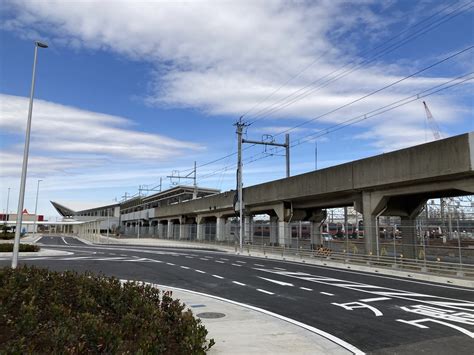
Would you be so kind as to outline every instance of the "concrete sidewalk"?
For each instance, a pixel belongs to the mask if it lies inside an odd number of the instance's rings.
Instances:
[[[299,325],[283,319],[262,310],[212,296],[165,286],[156,286],[163,290],[171,290],[173,298],[181,300],[193,311],[194,315],[200,318],[208,331],[208,339],[213,338],[216,343],[208,354],[339,354],[363,353],[362,352],[339,339],[335,337],[331,340],[321,334],[325,333],[314,328],[306,329]],[[349,349],[342,346],[346,345]]]

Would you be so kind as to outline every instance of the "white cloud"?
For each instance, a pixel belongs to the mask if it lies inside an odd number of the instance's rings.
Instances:
[[[66,155],[65,160],[69,157],[74,159],[82,155],[86,155],[94,160],[100,158],[128,160],[133,159],[164,161],[182,154],[187,151],[198,151],[204,148],[194,143],[176,140],[162,135],[146,133],[133,129],[131,120],[125,118],[98,113],[36,99],[34,105],[34,113],[32,123],[31,149],[35,152]],[[28,98],[22,97],[0,94],[0,129],[22,138],[25,130],[28,105]]]
[[[9,2],[14,15],[5,21],[3,28],[19,32],[27,36],[42,34],[55,45],[67,45],[116,52],[133,59],[152,63],[155,67],[151,92],[146,102],[157,105],[197,108],[211,115],[227,115],[238,116],[261,101],[290,78],[299,73],[297,77],[289,82],[254,112],[274,101],[281,100],[300,88],[348,64],[362,60],[355,54],[367,48],[354,48],[363,38],[368,48],[374,39],[381,40],[394,34],[390,32],[397,24],[412,18],[393,7],[391,2],[360,1],[356,4],[346,1],[293,2],[279,1],[192,2],[140,1],[34,1],[18,0]],[[271,119],[280,118],[309,118],[314,117],[410,74],[396,63],[376,62],[327,86],[322,82],[325,87],[281,110],[269,115]],[[331,123],[343,121],[348,115],[360,114],[446,80],[439,77],[416,77],[352,106],[346,110],[326,117],[320,121]],[[412,123],[418,121],[419,109],[413,105],[397,112]],[[70,149],[85,151],[96,148],[90,145],[69,145]],[[418,4],[413,10],[420,14],[430,8],[430,4]],[[122,150],[120,144],[107,144],[109,154]],[[445,108],[446,116],[438,116],[439,121],[448,120],[456,113]],[[68,145],[66,140],[58,143],[66,150]],[[130,154],[139,154],[144,150],[138,149]],[[308,66],[321,56],[316,65]],[[382,130],[377,133],[383,138],[384,134]]]

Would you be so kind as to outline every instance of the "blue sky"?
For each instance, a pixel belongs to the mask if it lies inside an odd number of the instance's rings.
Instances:
[[[265,134],[274,134],[277,141],[283,141],[282,131],[289,130],[291,142],[300,143],[291,149],[291,174],[307,172],[315,168],[315,138],[318,146],[318,169],[432,140],[421,99],[329,134],[325,130],[337,124],[447,82],[457,77],[472,78],[474,51],[470,49],[413,77],[345,107],[341,107],[472,46],[474,35],[473,3],[469,1],[320,1],[316,2],[264,1],[200,1],[179,3],[155,1],[3,1],[0,11],[0,210],[6,209],[7,189],[11,188],[9,210],[16,210],[35,39],[45,40],[50,47],[39,52],[29,167],[25,207],[33,211],[37,179],[42,179],[39,206],[40,213],[50,216],[56,215],[48,200],[54,200],[77,209],[110,203],[126,193],[136,194],[139,185],[156,185],[162,176],[165,188],[171,186],[167,177],[174,169],[186,173],[198,161],[198,185],[226,190],[235,187],[235,156],[205,165],[236,150],[235,122],[241,115],[252,124],[247,131],[248,139],[259,139]],[[425,98],[444,137],[474,130],[472,79],[451,88]],[[244,165],[244,186],[285,177],[284,159],[281,155],[266,156],[261,147],[251,147],[244,152],[244,161],[265,158]],[[356,67],[349,74],[343,71]]]

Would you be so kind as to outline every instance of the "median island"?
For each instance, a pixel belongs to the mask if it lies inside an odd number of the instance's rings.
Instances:
[[[152,286],[131,282],[122,282],[118,279],[88,272],[81,274],[72,271],[58,272],[30,266],[23,266],[16,269],[6,268],[0,269],[0,302],[2,306],[0,312],[0,353],[67,353],[71,354],[88,353],[144,353],[167,354],[203,354],[215,344],[213,339],[206,340],[208,332],[198,319],[178,300],[173,299],[171,292],[163,292]]]

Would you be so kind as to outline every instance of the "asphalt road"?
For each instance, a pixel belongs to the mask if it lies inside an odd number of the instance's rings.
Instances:
[[[38,243],[51,248],[72,252],[72,255],[49,257],[22,257],[19,262],[60,270],[95,271],[123,279],[144,281],[206,293],[258,307],[290,318],[322,330],[338,337],[368,353],[389,354],[427,353],[432,354],[474,354],[474,289],[470,289],[360,272],[258,258],[239,256],[210,250],[180,249],[146,246],[118,245],[87,245],[72,237],[43,237]],[[10,260],[0,259],[0,265],[8,265]]]

